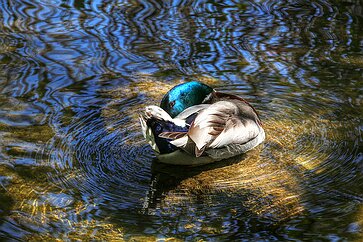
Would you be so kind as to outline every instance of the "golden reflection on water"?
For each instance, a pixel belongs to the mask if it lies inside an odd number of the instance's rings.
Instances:
[[[57,176],[52,168],[43,164],[41,160],[37,160],[37,164],[30,169],[26,166],[19,164],[14,167],[4,166],[0,165],[0,174],[5,174],[12,179],[6,187],[0,187],[0,194],[4,192],[4,197],[9,203],[0,205],[12,207],[3,210],[13,211],[7,216],[12,220],[23,226],[30,226],[33,228],[41,228],[50,224],[62,224],[63,227],[69,229],[69,233],[63,235],[69,239],[74,240],[94,239],[107,240],[113,239],[121,241],[123,237],[123,233],[122,229],[106,222],[86,219],[75,221],[69,218],[72,214],[78,215],[89,208],[93,204],[86,204],[80,201],[76,201],[68,195],[66,195],[68,191],[60,188],[55,184],[49,183],[48,176]],[[54,136],[54,131],[47,126],[35,126],[31,127],[18,127],[13,130],[7,129],[8,132],[1,132],[2,138],[0,142],[5,142],[9,148],[10,143],[28,142],[44,143]],[[26,237],[27,241],[53,240],[62,241],[62,239],[50,233],[38,233]],[[21,157],[29,153],[29,150],[25,150],[23,146],[15,146],[7,151],[14,156]],[[69,211],[68,205],[71,205],[73,211]],[[77,175],[75,170],[73,175]],[[37,152],[32,150],[30,152]]]
[[[38,164],[29,171],[26,167],[18,166],[16,168],[4,166],[0,166],[0,174],[5,174],[12,179],[10,183],[6,188],[5,192],[7,201],[13,201],[10,206],[12,211],[8,218],[15,220],[21,225],[29,225],[41,228],[50,224],[61,224],[65,231],[70,231],[63,235],[70,240],[85,240],[90,239],[123,241],[123,229],[120,227],[106,221],[94,220],[80,218],[78,219],[70,218],[71,214],[79,215],[90,208],[88,207],[97,206],[90,203],[86,204],[67,195],[67,191],[48,181],[49,177],[56,176],[55,171],[50,167],[48,163],[41,160],[37,160]],[[182,82],[178,80],[168,84],[151,78],[146,75],[139,75],[139,81],[130,85],[127,89],[121,88],[107,93],[114,97],[115,101],[110,103],[102,112],[105,119],[111,122],[121,117],[115,106],[119,100],[136,96],[141,92],[148,96],[146,97],[153,102],[157,100],[172,87]],[[11,143],[30,142],[44,144],[54,136],[54,131],[47,125],[20,128],[19,127],[12,129],[5,127],[7,132],[1,132],[1,141],[9,147]],[[22,157],[30,152],[35,156],[39,150],[26,150],[24,145],[20,146],[14,146],[6,151],[14,156]],[[134,117],[133,132],[139,132],[137,113],[143,108],[138,105],[131,105],[124,114]],[[26,240],[33,241],[57,239],[50,233],[41,233],[28,236]],[[137,241],[155,241],[155,236],[132,236],[130,240]],[[71,173],[67,172],[65,179],[69,180],[78,176],[75,166]],[[211,78],[203,78],[207,83],[212,84],[216,83],[216,80]],[[169,238],[170,241],[178,241],[173,238]],[[5,130],[1,126],[0,130]]]
[[[363,205],[362,203],[359,207],[359,210],[356,216],[356,220],[357,222],[355,224],[355,229],[359,231],[360,231],[360,237],[363,238],[363,229],[362,231],[363,225]]]
[[[66,238],[73,240],[90,240],[94,239],[103,240],[116,240],[121,241],[123,237],[123,229],[105,221],[85,219],[70,219],[70,216],[75,216],[78,218],[81,213],[88,210],[92,203],[86,204],[78,200],[74,201],[70,196],[66,196],[67,191],[49,183],[47,179],[47,173],[53,171],[49,168],[40,166],[32,169],[34,174],[27,174],[23,177],[19,175],[19,170],[16,171],[0,166],[0,174],[6,174],[12,177],[12,182],[6,189],[6,193],[11,197],[7,198],[12,201],[12,211],[9,215],[10,219],[15,221],[23,226],[30,226],[33,228],[38,228],[47,227],[52,224],[61,224],[64,229],[70,231],[62,235]],[[62,238],[48,232],[44,233],[32,234],[25,239],[28,241],[53,240],[62,241]],[[55,202],[51,196],[55,195]],[[72,208],[70,212],[69,204]],[[60,194],[60,198],[56,197]]]
[[[341,138],[335,131],[345,123],[320,119],[317,123],[316,116],[304,117],[300,122],[287,119],[279,119],[266,117],[263,121],[267,136],[264,144],[242,156],[229,160],[201,167],[192,168],[188,167],[175,167],[156,163],[152,165],[153,173],[167,174],[178,178],[178,183],[165,191],[160,206],[164,213],[168,213],[175,208],[192,202],[202,195],[209,197],[213,205],[213,196],[242,197],[239,206],[230,209],[231,214],[239,214],[239,208],[245,209],[254,214],[278,222],[286,220],[305,212],[303,200],[306,192],[303,185],[309,177],[304,176],[308,170],[319,174],[324,168],[323,164],[330,154],[319,151],[318,144],[308,143],[302,148],[300,139],[313,133],[323,136],[326,142],[339,142]],[[79,240],[89,239],[110,240],[123,240],[123,228],[104,221],[80,218],[75,220],[69,218],[71,212],[78,216],[90,207],[93,203],[86,204],[66,195],[68,192],[47,181],[54,171],[50,167],[42,166],[42,160],[37,160],[39,164],[31,169],[31,175],[27,169],[26,175],[22,176],[21,166],[15,168],[0,166],[0,174],[6,174],[12,177],[12,182],[6,189],[6,193],[11,195],[10,200],[14,201],[12,213],[8,216],[21,224],[26,223],[41,227],[53,223],[59,223],[70,230],[66,236],[70,239]],[[122,115],[132,116],[131,132],[139,132],[137,117],[138,112],[143,108],[139,105],[130,106],[121,115],[117,107],[118,101],[143,93],[149,101],[146,105],[151,104],[157,104],[166,91],[182,81],[178,80],[166,83],[142,75],[142,81],[130,85],[129,89],[115,90],[108,93],[114,98],[115,102],[111,102],[102,111],[103,117],[106,121],[106,126]],[[13,130],[10,137],[28,141],[45,142],[54,135],[53,131],[45,126],[35,126],[30,129],[25,128]],[[31,241],[50,239],[54,238],[52,234],[46,233],[31,236],[27,238]],[[220,228],[212,225],[204,225],[202,232],[213,234],[220,232]],[[154,241],[156,237],[150,236],[134,236],[133,241]],[[11,152],[20,156],[28,151],[18,147],[12,147]],[[216,80],[207,78],[203,81],[211,85],[216,85]],[[195,226],[192,222],[184,226],[186,230],[193,230]],[[70,175],[78,176],[75,169]],[[359,227],[363,223],[358,216]],[[38,128],[43,132],[34,132]],[[126,140],[131,144],[136,141]],[[69,211],[70,205],[73,211]],[[146,198],[146,208],[148,202]]]
[[[333,145],[343,139],[334,131],[345,125],[343,122],[333,122],[318,117],[322,114],[317,114],[303,118],[297,122],[291,119],[281,119],[265,117],[263,121],[267,136],[265,142],[255,149],[242,156],[202,167],[175,167],[156,163],[152,164],[153,173],[167,174],[176,178],[178,182],[163,192],[163,196],[159,205],[165,213],[170,213],[176,207],[182,207],[186,204],[192,203],[201,196],[207,197],[212,206],[215,202],[213,197],[223,196],[240,198],[240,205],[230,208],[230,214],[238,214],[240,208],[246,210],[258,216],[277,222],[287,220],[304,213],[304,198],[306,191],[304,185],[309,177],[305,177],[306,171],[321,173],[324,168],[323,164],[328,158],[329,154],[319,150],[319,143],[301,143],[301,139],[310,135],[314,134],[320,137],[325,146]],[[28,223],[40,227],[53,223],[60,224],[69,231],[65,236],[70,239],[79,240],[89,239],[106,240],[112,239],[121,241],[124,239],[123,228],[109,222],[84,218],[70,219],[70,214],[80,215],[91,206],[96,206],[91,203],[86,204],[67,195],[67,190],[62,189],[48,182],[47,177],[55,176],[54,172],[50,167],[42,166],[42,161],[38,160],[39,165],[32,168],[30,172],[21,176],[21,168],[14,170],[9,167],[0,166],[0,173],[5,174],[12,177],[12,181],[5,191],[13,202],[10,217],[20,224]],[[140,75],[140,82],[133,83],[127,89],[113,90],[106,93],[115,99],[101,111],[107,126],[121,117],[128,116],[133,118],[129,125],[131,132],[140,132],[137,118],[137,114],[144,107],[139,105],[131,105],[121,112],[118,107],[119,101],[131,98],[142,93],[149,102],[144,105],[157,104],[168,89],[182,81],[178,80],[166,83],[144,75]],[[43,132],[32,132],[37,127],[32,127],[31,131],[22,128],[12,132],[12,137],[22,137],[30,141],[45,142],[53,135],[52,129],[45,133],[46,128],[42,127]],[[54,239],[53,235],[48,233],[27,236],[30,241]],[[220,227],[212,225],[203,225],[202,232],[212,234],[220,233]],[[132,236],[133,241],[156,241],[154,236]],[[210,78],[203,78],[204,82],[212,86],[218,84],[217,80]],[[192,221],[184,226],[185,230],[194,231],[196,224]],[[13,152],[26,153],[14,147]],[[69,176],[78,176],[75,169]],[[145,209],[149,206],[147,198],[145,198]],[[132,145],[136,140],[126,140]],[[168,182],[162,179],[158,182]],[[358,223],[363,223],[359,217]],[[172,242],[177,240],[171,237]],[[115,131],[109,128],[109,132]]]
[[[95,241],[93,240],[102,241],[125,241],[124,238],[123,230],[112,224],[102,222],[93,220],[85,220],[78,223],[73,223],[68,225],[75,231],[67,234],[66,238],[72,241]],[[64,241],[63,238],[57,238],[49,234],[38,234],[27,237],[27,241]]]
[[[241,207],[260,216],[267,217],[276,221],[282,221],[304,212],[304,207],[301,201],[305,191],[301,184],[304,180],[304,171],[309,170],[314,170],[327,159],[328,155],[322,152],[317,156],[315,146],[305,147],[303,151],[299,153],[299,139],[305,135],[311,135],[312,131],[316,129],[316,117],[311,116],[297,122],[287,119],[269,119],[263,120],[267,136],[265,143],[237,160],[219,162],[202,168],[176,167],[157,164],[153,167],[155,171],[171,175],[180,179],[180,183],[167,192],[163,199],[161,207],[175,206],[191,202],[196,194],[224,194],[228,196],[234,196],[239,194],[248,196],[241,200]],[[144,105],[157,104],[164,94],[172,87],[182,82],[178,80],[166,84],[146,76],[142,76],[142,82],[133,84],[127,91],[123,89],[110,92],[116,101],[125,98],[125,94],[132,96],[139,92],[147,96],[148,103]],[[110,122],[120,114],[116,104],[111,102],[103,111],[104,118]],[[137,114],[144,107],[140,106],[129,107],[121,116],[127,115],[137,118]],[[205,78],[204,82],[212,86],[218,84],[217,80]],[[323,128],[330,125],[329,120],[322,120],[319,125]],[[136,130],[140,127],[131,125]]]
[[[182,204],[196,195],[207,194],[212,195],[241,196],[241,201],[240,208],[247,209],[251,212],[263,217],[271,219],[275,221],[281,221],[292,217],[304,211],[304,207],[300,200],[304,192],[303,186],[301,188],[300,182],[303,177],[299,174],[299,170],[292,169],[290,165],[294,163],[294,157],[281,146],[281,141],[271,138],[272,137],[277,137],[280,132],[285,132],[289,130],[289,126],[276,126],[277,123],[265,122],[267,139],[263,145],[232,161],[223,161],[200,168],[187,168],[183,169],[166,167],[162,165],[157,170],[168,173],[174,172],[175,176],[185,175],[188,169],[200,169],[200,173],[193,175],[184,179],[172,190],[168,191],[162,206],[167,206],[167,204]],[[287,132],[292,136],[297,135],[296,133]],[[269,159],[270,155],[275,158]]]

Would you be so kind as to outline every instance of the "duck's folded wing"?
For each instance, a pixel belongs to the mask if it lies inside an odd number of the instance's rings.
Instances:
[[[224,101],[220,101],[211,105],[202,111],[200,113],[196,118],[188,131],[188,136],[196,143],[196,150],[195,152],[197,156],[201,155],[206,148],[219,148],[231,144],[243,144],[256,137],[260,131],[259,125],[253,120],[245,117],[239,108],[235,103]]]
[[[186,152],[192,155],[195,155],[195,143],[188,137],[187,132],[164,132],[160,134],[159,133],[159,137],[169,139],[171,140],[169,142],[175,146],[180,148]]]
[[[225,129],[221,132],[209,146],[211,148],[218,148],[226,146],[230,144],[244,144],[248,142],[257,137],[262,130],[258,124],[254,120],[248,119],[231,118],[227,120]]]
[[[240,144],[230,144],[225,146],[221,148],[213,149],[209,149],[205,151],[208,155],[210,157],[214,160],[218,160],[225,159],[244,153],[252,149],[261,143],[265,138],[265,134],[262,128],[261,131],[257,136],[246,143]]]
[[[197,113],[206,108],[210,106],[210,104],[201,104],[197,105],[190,107],[186,109],[175,117],[176,119],[180,119],[184,120],[186,119],[193,114]]]

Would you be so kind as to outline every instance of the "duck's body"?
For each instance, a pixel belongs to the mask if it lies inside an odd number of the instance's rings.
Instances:
[[[209,87],[198,82],[189,82],[175,87],[167,93],[163,100],[161,105],[164,109],[157,106],[148,106],[140,117],[144,137],[158,154],[159,162],[182,165],[200,165],[232,157],[244,153],[260,144],[265,139],[265,134],[258,116],[253,107],[243,99],[234,95],[217,92]],[[177,100],[178,96],[182,96],[188,103],[184,101]],[[194,95],[199,95],[198,99]],[[184,87],[188,84],[188,88]]]

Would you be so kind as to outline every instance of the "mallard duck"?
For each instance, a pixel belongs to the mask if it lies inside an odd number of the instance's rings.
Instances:
[[[159,107],[154,105],[146,107],[143,113],[140,114],[140,121],[143,135],[152,148],[157,153],[157,157],[160,162],[178,165],[200,165],[229,158],[243,153],[254,148],[265,139],[265,134],[259,117],[255,109],[244,99],[235,95],[218,92],[212,88],[200,82],[192,81],[175,86],[164,96]]]

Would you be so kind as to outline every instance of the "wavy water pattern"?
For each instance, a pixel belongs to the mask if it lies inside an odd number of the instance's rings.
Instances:
[[[226,240],[337,240],[361,241],[363,227],[362,160],[363,48],[362,42],[363,6],[359,0],[277,1],[272,0],[252,1],[97,1],[5,0],[0,6],[0,239],[17,240],[134,240],[138,241],[168,239],[221,241]],[[238,157],[202,167],[176,167],[159,164],[152,150],[143,139],[138,122],[138,114],[145,105],[158,104],[163,95],[174,85],[197,78],[221,91],[237,94],[250,101],[260,113],[267,136],[266,141],[254,150]]]

